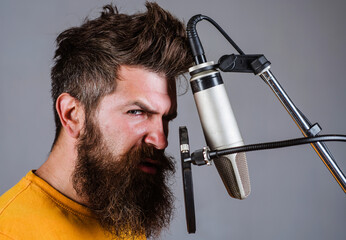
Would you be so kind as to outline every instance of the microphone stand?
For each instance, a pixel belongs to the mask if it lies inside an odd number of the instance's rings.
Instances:
[[[221,57],[219,62],[224,71],[246,72],[242,69],[252,70],[253,73],[261,77],[264,81],[272,90],[281,103],[294,121],[305,137],[316,137],[321,130],[321,128],[318,123],[312,125],[303,113],[297,108],[271,72],[270,69],[270,62],[262,55],[254,55],[243,55],[237,56],[233,54]],[[331,153],[327,147],[323,142],[315,142],[311,144],[314,149],[340,186],[346,194],[346,177],[340,169],[334,159]],[[237,68],[236,64],[240,61],[236,58],[243,58],[245,57],[247,64],[238,68]],[[246,56],[250,57],[248,60]],[[250,58],[257,58],[254,60]],[[224,62],[228,64],[223,64]]]
[[[279,83],[270,70],[270,62],[262,55],[246,55],[217,23],[209,17],[200,14],[192,17],[187,24],[187,33],[193,55],[196,65],[201,65],[197,72],[190,72],[191,76],[198,73],[210,71],[211,68],[218,68],[224,72],[234,72],[253,73],[261,77],[264,81],[272,90],[281,103],[295,122],[304,136],[304,140],[308,140],[311,145],[319,156],[345,193],[346,193],[346,177],[335,162],[334,158],[325,144],[319,139],[325,139],[317,134],[322,130],[318,123],[312,124],[294,104]],[[180,141],[180,147],[183,178],[186,217],[187,225],[187,229],[189,233],[195,233],[196,229],[195,212],[193,192],[192,174],[191,163],[200,166],[205,164],[210,165],[210,159],[215,158],[232,153],[240,152],[243,150],[237,150],[237,147],[227,149],[211,151],[207,146],[190,154],[188,134],[186,127],[180,127],[179,131]],[[231,54],[222,56],[219,60],[218,65],[211,62],[207,63],[203,48],[196,30],[196,24],[202,20],[206,20],[213,24],[228,41],[238,52],[240,55]],[[256,146],[251,150],[257,150],[275,148],[275,147],[263,147],[259,148]],[[286,143],[281,146],[275,145],[279,147],[295,145]],[[342,141],[346,141],[346,136],[341,136]],[[310,141],[313,137],[316,141]]]
[[[305,137],[317,137],[321,129],[318,123],[312,125],[302,112],[297,108],[271,72],[270,67],[271,63],[262,55],[248,55],[244,54],[238,55],[233,54],[229,55],[225,55],[220,58],[217,67],[224,72],[234,72],[253,73],[261,77],[264,81],[272,90],[299,128]],[[346,194],[346,177],[340,169],[334,159],[331,153],[327,147],[323,142],[313,142],[311,144],[314,149],[340,186]]]
[[[222,72],[236,72],[253,73],[260,76],[269,86],[295,122],[305,137],[316,137],[321,130],[321,127],[317,124],[312,125],[309,121],[297,107],[293,103],[269,69],[271,63],[262,55],[246,55],[219,25],[212,19],[207,16],[199,14],[192,17],[187,24],[187,33],[191,48],[196,64],[200,64],[206,62],[204,51],[196,30],[196,24],[202,20],[206,20],[215,26],[219,31],[238,52],[240,55],[231,54],[222,56],[219,60],[219,63],[214,67],[218,67]],[[311,144],[314,149],[343,190],[346,194],[346,178],[336,163],[332,155],[325,144],[322,142],[315,142]],[[199,70],[200,71],[206,71],[210,70],[206,67]]]
[[[289,114],[296,123],[299,128],[305,137],[317,136],[321,129],[318,123],[312,125],[309,121],[303,114],[294,104],[276,79],[269,69],[271,67],[267,67],[265,70],[258,74],[268,85],[272,90],[276,96],[280,101]],[[333,176],[345,193],[346,193],[346,179],[344,175],[336,163],[331,153],[327,147],[323,142],[317,142],[315,143],[311,143],[312,146],[321,159]]]

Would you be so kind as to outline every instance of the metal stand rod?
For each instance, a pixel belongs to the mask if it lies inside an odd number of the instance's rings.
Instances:
[[[311,130],[317,125],[313,126],[308,120],[299,110],[293,103],[285,92],[269,69],[269,67],[258,75],[268,84],[282,104],[300,129],[304,136],[318,135],[317,132],[313,134]],[[317,142],[311,144],[314,149],[329,170],[346,194],[346,180],[345,176],[336,163],[332,155],[325,144],[322,142]]]

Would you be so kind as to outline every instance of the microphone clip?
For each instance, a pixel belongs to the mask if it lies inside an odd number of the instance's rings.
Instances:
[[[219,59],[218,63],[218,67],[221,71],[226,72],[232,72],[249,73],[253,73],[256,75],[260,74],[260,73],[269,68],[271,63],[267,60],[265,56],[260,54],[251,55],[247,55],[243,54],[241,55],[232,54],[228,55],[224,55]]]
[[[208,165],[208,166],[212,165],[212,161],[209,155],[210,149],[208,146],[206,146],[201,149],[197,150],[191,154],[191,160],[190,160],[192,164],[200,166],[204,165]]]

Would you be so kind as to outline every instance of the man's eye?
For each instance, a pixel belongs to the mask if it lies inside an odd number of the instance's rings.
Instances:
[[[145,112],[142,110],[130,110],[126,113],[133,115],[141,115]]]

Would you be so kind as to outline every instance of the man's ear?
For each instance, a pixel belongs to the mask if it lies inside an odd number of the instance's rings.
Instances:
[[[63,93],[57,98],[56,103],[56,109],[58,114],[60,118],[61,123],[63,127],[68,134],[70,136],[74,138],[78,138],[82,128],[84,124],[84,108],[77,99],[76,99],[69,94],[67,93]]]

